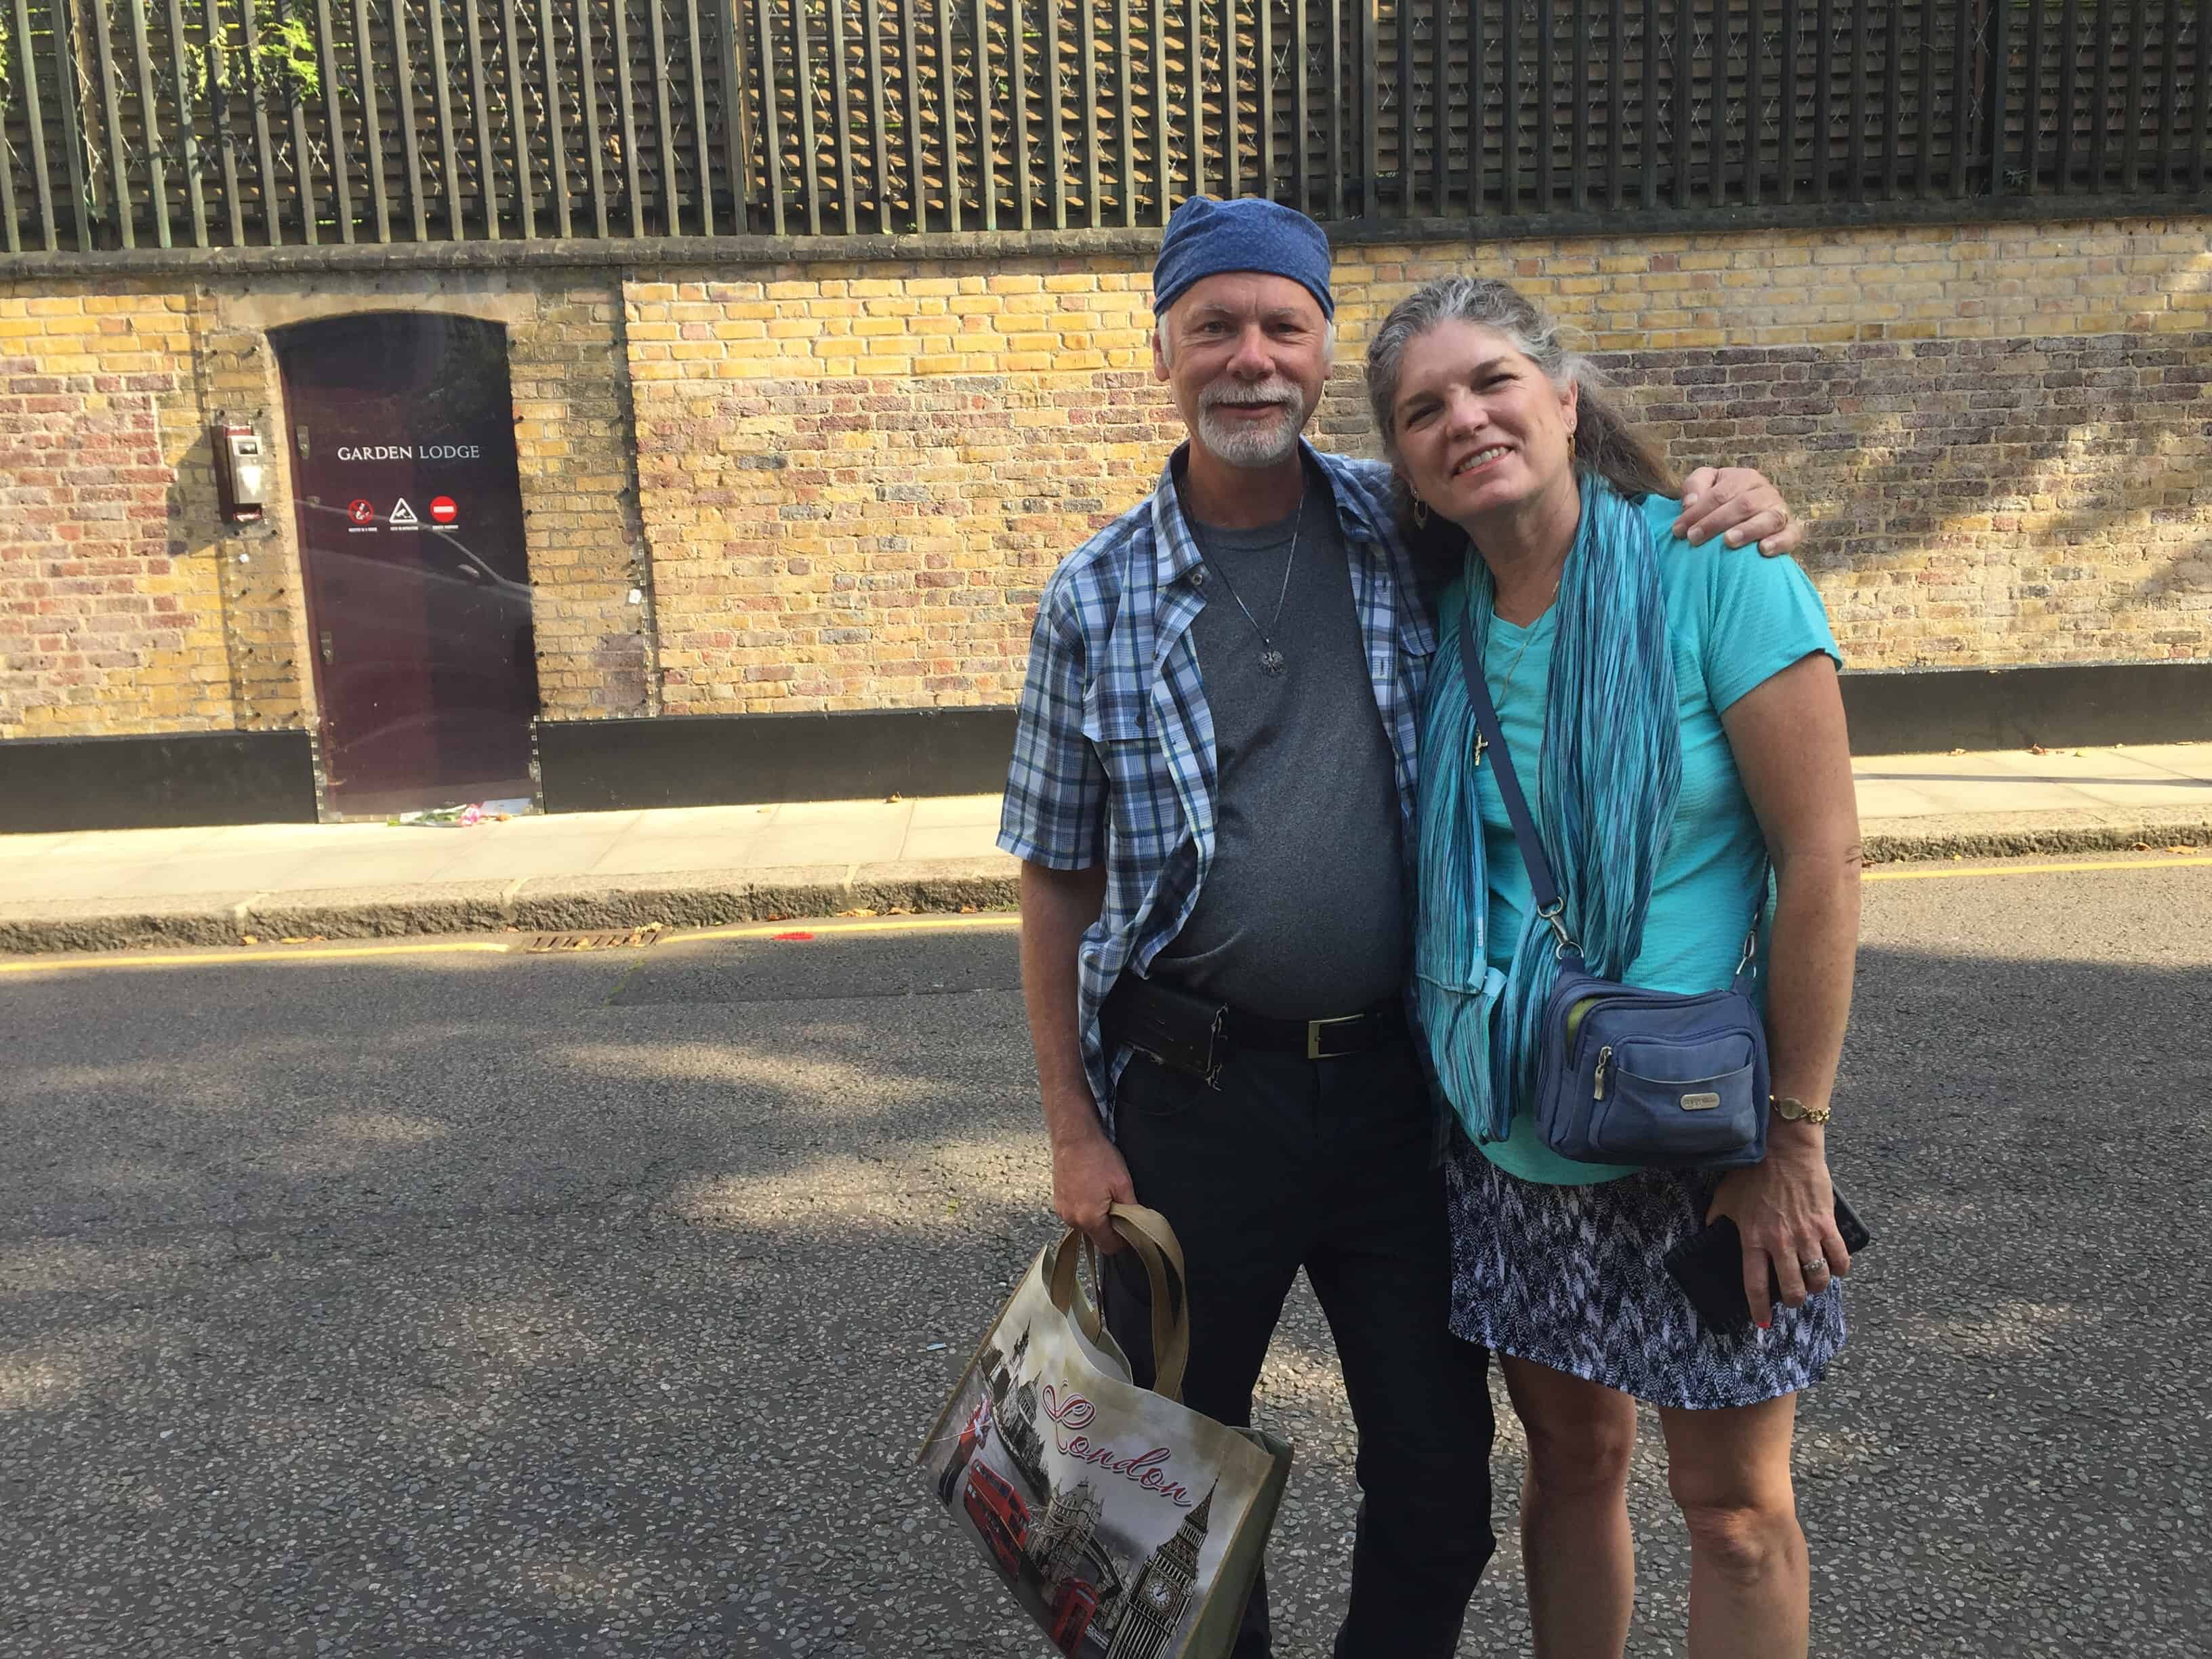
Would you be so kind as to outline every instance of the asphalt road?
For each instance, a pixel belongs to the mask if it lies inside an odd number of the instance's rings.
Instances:
[[[562,957],[459,953],[116,969],[43,960],[0,982],[0,1656],[199,1655],[1046,1655],[1004,1610],[908,1465],[915,1443],[1006,1289],[1052,1229],[1009,931],[970,929],[778,942],[720,939]],[[2212,859],[2201,866],[1876,882],[1834,1147],[1838,1176],[1879,1237],[1850,1284],[1852,1342],[1802,1418],[1799,1490],[1815,1563],[1816,1651],[1837,1656],[2201,1656],[2212,1623],[2206,1249],[2212,1237]],[[1299,1459],[1272,1558],[1285,1659],[1325,1654],[1347,1573],[1352,1439],[1324,1327],[1302,1286],[1266,1372],[1262,1417],[1295,1441]],[[1679,1651],[1687,1563],[1653,1431],[1639,1453],[1632,1498],[1643,1559],[1635,1655]],[[1477,1596],[1462,1654],[1527,1653],[1511,1519],[1521,1447],[1500,1400],[1499,1555]]]

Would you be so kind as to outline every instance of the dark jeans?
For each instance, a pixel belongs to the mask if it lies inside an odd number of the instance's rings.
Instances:
[[[1455,1650],[1468,1600],[1493,1547],[1488,1462],[1493,1428],[1486,1383],[1487,1352],[1449,1331],[1450,1260],[1443,1174],[1434,1156],[1435,1121],[1415,1056],[1403,1041],[1367,1054],[1317,1062],[1281,1054],[1237,1054],[1223,1071],[1218,1092],[1195,1079],[1133,1057],[1118,1092],[1115,1134],[1139,1201],[1163,1212],[1176,1230],[1188,1262],[1193,1346],[1182,1398],[1194,1409],[1233,1426],[1249,1426],[1254,1386],[1297,1271],[1303,1265],[1332,1328],[1359,1439],[1356,1474],[1361,1489],[1349,1608],[1334,1649],[1338,1659],[1448,1659]],[[1105,1317],[1145,1383],[1151,1381],[1150,1296],[1141,1266],[1126,1249],[1112,1258],[1104,1288]],[[1235,1651],[1237,1659],[1266,1659],[1271,1646],[1265,1580],[1255,1588]]]

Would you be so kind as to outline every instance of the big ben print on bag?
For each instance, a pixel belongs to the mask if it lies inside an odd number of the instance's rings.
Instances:
[[[1228,1428],[1181,1405],[1178,1394],[1190,1344],[1180,1249],[1164,1217],[1138,1206],[1115,1206],[1112,1224],[1144,1262],[1152,1285],[1156,1389],[1140,1389],[1084,1290],[1077,1267],[1090,1247],[1074,1231],[1039,1254],[981,1345],[918,1454],[935,1497],[1024,1612],[1069,1659],[1220,1659],[1231,1652],[1292,1462],[1288,1443],[1262,1431]]]

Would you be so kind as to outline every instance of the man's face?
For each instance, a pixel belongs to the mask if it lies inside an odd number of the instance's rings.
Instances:
[[[1263,469],[1279,465],[1294,454],[1299,435],[1316,407],[1330,365],[1327,319],[1313,295],[1299,283],[1270,274],[1233,272],[1205,278],[1184,292],[1158,320],[1154,337],[1154,377],[1169,385],[1192,440],[1221,461],[1240,468]]]

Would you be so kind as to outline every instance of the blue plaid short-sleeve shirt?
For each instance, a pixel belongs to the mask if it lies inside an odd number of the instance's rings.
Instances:
[[[1214,854],[1218,771],[1213,727],[1188,627],[1203,605],[1204,568],[1174,485],[1180,450],[1151,495],[1063,562],[1045,588],[1036,619],[998,844],[1015,857],[1059,871],[1106,866],[1103,911],[1080,942],[1079,1015],[1086,1073],[1109,1134],[1121,1058],[1103,1051],[1099,1010],[1123,970],[1143,972],[1190,917]],[[1387,467],[1302,449],[1331,483],[1374,695],[1394,753],[1406,850],[1413,849],[1419,706],[1436,638],[1393,525]]]

